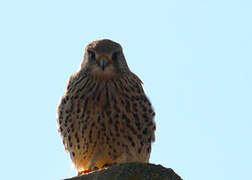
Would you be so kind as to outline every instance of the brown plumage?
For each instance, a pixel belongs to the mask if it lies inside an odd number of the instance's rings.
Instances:
[[[97,168],[101,168],[110,164],[128,162],[148,162],[151,150],[151,144],[154,140],[155,124],[153,118],[155,114],[149,101],[145,94],[141,84],[141,80],[133,73],[128,68],[121,46],[117,43],[107,39],[94,41],[87,45],[85,50],[84,57],[79,70],[71,76],[67,85],[65,93],[60,102],[58,108],[57,116],[58,129],[66,149],[70,154],[71,158],[79,173]]]

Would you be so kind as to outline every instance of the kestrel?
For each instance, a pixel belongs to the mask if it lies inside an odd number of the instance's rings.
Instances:
[[[62,138],[65,148],[70,154],[71,159],[79,174],[102,168],[116,163],[133,162],[148,162],[151,150],[151,145],[155,138],[154,132],[155,132],[154,112],[150,102],[146,96],[143,89],[141,80],[133,73],[130,70],[125,59],[121,45],[108,39],[103,39],[91,42],[86,47],[83,60],[78,71],[71,76],[68,82],[64,95],[61,99],[58,107],[57,118],[58,130]]]

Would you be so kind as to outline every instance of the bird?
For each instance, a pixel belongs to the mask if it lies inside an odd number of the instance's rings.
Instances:
[[[143,162],[148,163],[150,156],[152,143],[155,141],[155,136],[156,124],[154,120],[155,113],[150,101],[144,91],[140,78],[129,69],[123,51],[122,46],[118,43],[109,39],[100,39],[91,42],[86,46],[83,59],[78,70],[70,76],[64,94],[59,102],[57,110],[57,121],[58,131],[62,139],[65,149],[70,155],[70,157],[78,172],[78,176],[98,169],[102,169],[117,164],[129,162]]]

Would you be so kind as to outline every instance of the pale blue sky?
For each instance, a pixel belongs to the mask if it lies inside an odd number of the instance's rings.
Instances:
[[[24,1],[0,1],[0,80],[1,84],[0,95],[1,121],[0,132],[1,148],[0,179],[59,179],[74,176],[76,172],[71,166],[69,155],[64,152],[64,148],[56,129],[56,109],[59,99],[62,95],[68,78],[78,68],[82,58],[85,45],[92,40],[103,38],[109,38],[122,44],[129,66],[144,82],[144,88],[156,111],[157,131],[150,162],[163,165],[172,168],[185,180],[211,180],[252,179],[252,72],[252,1],[239,0],[205,1],[196,0],[144,1],[39,1]]]

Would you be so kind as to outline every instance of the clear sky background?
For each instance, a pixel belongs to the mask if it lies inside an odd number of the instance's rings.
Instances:
[[[109,38],[122,44],[129,66],[144,82],[144,88],[156,111],[156,116],[155,120],[157,124],[156,141],[153,146],[150,162],[173,168],[184,180],[211,180],[252,179],[252,34],[252,1],[238,0],[212,0],[202,1],[198,0],[136,1],[48,1],[29,1],[0,1],[0,107],[1,111],[0,138],[1,143],[0,154],[0,179],[34,179],[38,180],[67,178],[76,175],[76,171],[72,168],[69,155],[65,153],[63,145],[56,129],[56,109],[59,99],[63,94],[68,77],[77,70],[82,59],[84,48],[88,42],[102,38]]]

